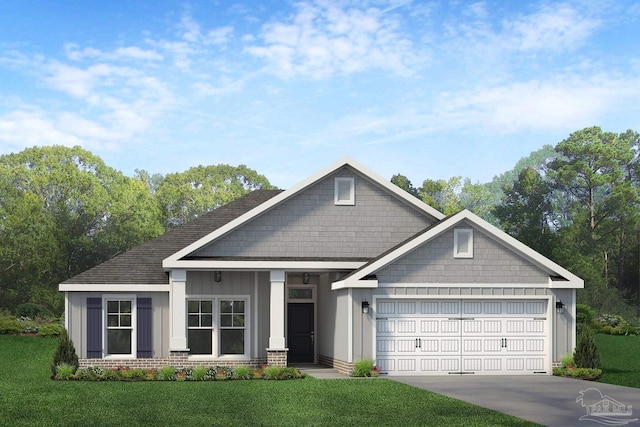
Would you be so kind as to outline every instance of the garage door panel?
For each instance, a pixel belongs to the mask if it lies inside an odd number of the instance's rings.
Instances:
[[[475,300],[416,300],[407,301],[378,300],[376,309],[377,315],[377,363],[383,373],[394,375],[420,374],[425,375],[445,375],[450,373],[501,374],[531,374],[548,370],[548,341],[547,300],[503,300],[497,301]]]

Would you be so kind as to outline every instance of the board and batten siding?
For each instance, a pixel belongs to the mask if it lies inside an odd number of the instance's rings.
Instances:
[[[270,314],[270,289],[269,272],[253,272],[249,271],[239,272],[232,272],[222,271],[221,282],[215,282],[213,271],[188,271],[186,287],[188,298],[227,296],[250,296],[249,319],[249,325],[251,349],[251,356],[255,358],[267,358],[266,348],[268,347]]]
[[[69,329],[68,333],[74,344],[77,353],[80,358],[87,358],[89,348],[88,333],[90,310],[87,304],[93,299],[103,300],[113,295],[120,295],[124,293],[67,292],[68,306],[67,315],[67,322]],[[147,292],[134,294],[137,299],[150,299],[150,319],[152,326],[150,337],[143,337],[150,340],[151,352],[147,352],[146,357],[168,357],[169,329],[169,293],[160,292],[156,293]],[[101,302],[100,309],[101,328],[104,329],[104,308]],[[147,305],[143,305],[143,310],[147,309]],[[95,304],[92,309],[96,311]]]
[[[430,241],[408,253],[376,273],[380,283],[488,283],[496,284],[503,283],[539,284],[546,285],[549,281],[549,275],[539,268],[476,229],[473,235],[473,258],[455,258],[453,254],[454,240],[454,229],[449,229]],[[465,225],[460,225],[461,228],[471,228]]]
[[[346,167],[337,171],[225,236],[197,251],[193,255],[199,257],[243,256],[262,257],[288,257],[333,258],[340,257],[373,258],[430,225],[434,219],[390,194],[368,179]],[[355,178],[355,205],[334,205],[334,180],[337,176]]]

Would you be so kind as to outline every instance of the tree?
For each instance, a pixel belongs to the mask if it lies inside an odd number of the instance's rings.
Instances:
[[[73,372],[75,373],[79,366],[79,361],[73,342],[68,336],[66,329],[63,329],[59,337],[57,346],[53,356],[53,360],[51,368],[54,378],[57,373],[57,367],[62,364],[67,364],[74,367]]]
[[[597,346],[589,325],[583,325],[581,331],[574,354],[574,359],[575,363],[578,368],[582,368],[601,369],[601,362]]]
[[[550,227],[550,218],[552,206],[550,201],[551,193],[551,185],[545,181],[539,172],[532,168],[527,168],[520,173],[516,182],[512,186],[503,188],[504,196],[502,202],[494,208],[493,212],[503,230],[520,241],[545,255],[550,256],[551,250],[552,233]]]
[[[464,209],[460,202],[458,195],[461,187],[462,177],[453,177],[448,180],[432,180],[428,179],[424,181],[422,187],[418,189],[418,193],[421,199],[427,204],[435,208],[446,215],[452,215]]]
[[[100,158],[79,147],[32,147],[19,153],[0,156],[0,300],[3,306],[14,309],[19,303],[30,302],[45,305],[57,313],[62,312],[62,296],[56,288],[59,283],[119,253],[158,235],[162,230],[159,207],[154,202],[146,183],[123,176],[120,172],[106,166]]]
[[[191,168],[185,172],[166,175],[157,188],[156,196],[162,209],[166,228],[170,229],[183,224],[201,214],[209,211],[227,203],[251,191],[259,189],[273,189],[267,178],[244,165],[236,166],[222,165],[199,166]]]
[[[391,179],[391,183],[399,187],[415,197],[419,198],[418,189],[415,188],[411,182],[406,176],[399,174],[394,174]]]

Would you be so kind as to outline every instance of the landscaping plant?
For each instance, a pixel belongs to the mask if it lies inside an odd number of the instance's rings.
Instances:
[[[574,359],[575,363],[578,368],[584,368],[601,369],[601,364],[600,357],[598,351],[597,345],[590,327],[586,325],[583,325],[581,334],[579,336],[576,348],[574,352]]]
[[[58,366],[62,364],[67,364],[74,367],[73,373],[78,369],[79,365],[78,357],[73,343],[68,336],[67,332],[64,328],[58,339],[58,344],[53,356],[52,371],[53,376],[56,377]]]

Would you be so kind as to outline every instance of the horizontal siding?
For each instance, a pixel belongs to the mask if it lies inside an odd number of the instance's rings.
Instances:
[[[550,276],[539,268],[476,229],[473,236],[474,252],[473,258],[454,258],[453,253],[454,231],[450,229],[418,248],[412,251],[376,273],[380,283],[497,283],[547,284]]]
[[[245,225],[193,254],[202,257],[235,256],[246,256],[257,257],[372,258],[403,241],[431,224],[433,219],[390,194],[385,190],[347,167],[339,170]],[[353,177],[355,181],[355,206],[335,206],[334,201],[334,177]]]

